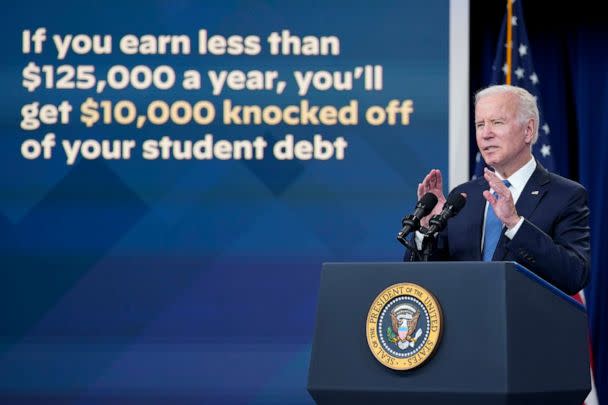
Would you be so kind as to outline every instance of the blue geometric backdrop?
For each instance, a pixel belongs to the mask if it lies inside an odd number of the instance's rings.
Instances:
[[[0,301],[0,403],[310,403],[305,389],[321,263],[328,261],[400,261],[403,247],[395,240],[402,216],[414,209],[416,184],[430,168],[440,168],[448,179],[448,2],[435,0],[420,5],[395,1],[319,2],[178,1],[81,3],[66,0],[52,3],[38,1],[6,6],[0,19],[2,40],[0,119]],[[352,100],[359,101],[358,125],[223,125],[220,115],[210,125],[126,125],[98,123],[90,128],[80,121],[81,106],[90,96],[98,102],[129,100],[141,111],[153,100],[195,102],[208,99],[219,111],[225,98],[236,104],[288,106],[305,99],[315,105],[345,106]],[[38,66],[94,65],[98,81],[115,65],[171,66],[178,73],[190,68],[201,71],[205,81],[207,70],[276,70],[287,85],[285,92],[228,90],[215,97],[206,81],[200,90],[184,90],[179,84],[170,89],[63,89],[40,87],[31,92],[22,86],[24,69],[32,61]],[[145,139],[199,140],[209,133],[216,139],[251,140],[260,135],[269,143],[264,160],[145,160],[137,147],[129,160],[80,159],[68,166],[60,142],[89,139],[136,140],[138,148]],[[259,55],[124,55],[118,50],[118,39],[126,34],[187,35],[195,40],[199,28],[219,35],[256,35],[263,39]],[[350,71],[364,65],[382,65],[382,90],[366,91],[361,78],[350,91],[311,91],[304,97],[297,95],[293,71]],[[271,156],[272,144],[292,133],[296,140],[312,140],[315,133],[330,141],[342,136],[348,143],[344,159],[278,161]],[[315,56],[269,55],[264,39],[269,34],[287,29],[296,35],[335,36],[340,39],[340,55]],[[114,49],[110,55],[73,54],[59,61],[52,45],[52,35],[112,35]],[[68,124],[47,124],[32,132],[20,129],[21,107],[32,102],[58,105],[66,99],[73,107]],[[372,105],[385,107],[393,100],[414,102],[408,125],[372,125],[365,121],[364,112]],[[49,132],[57,136],[51,159],[26,160],[20,149],[26,139],[42,140]],[[22,52],[23,30],[33,34],[39,26],[47,29],[43,53]]]

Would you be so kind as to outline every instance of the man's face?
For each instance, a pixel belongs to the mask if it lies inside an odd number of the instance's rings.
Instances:
[[[479,149],[486,163],[496,169],[504,176],[509,176],[530,160],[530,148],[534,125],[532,119],[522,124],[517,120],[517,100],[515,96],[507,93],[503,94],[488,95],[478,100],[475,110],[476,141]]]

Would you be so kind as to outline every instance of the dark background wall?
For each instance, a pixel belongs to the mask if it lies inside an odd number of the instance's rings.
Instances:
[[[575,180],[580,180],[578,153],[579,155],[579,144],[574,101],[574,89],[573,66],[578,56],[578,41],[589,35],[605,43],[605,49],[598,48],[597,52],[608,51],[608,15],[600,9],[600,3],[587,0],[570,3],[568,7],[558,6],[555,2],[543,1],[522,1],[525,22],[535,66],[540,79],[539,84],[544,103],[545,114],[555,121],[552,125],[552,146],[559,173]],[[476,91],[490,83],[491,77],[491,65],[496,53],[497,41],[502,21],[506,11],[505,0],[470,0],[470,80],[471,98]],[[473,134],[471,130],[471,171],[474,167],[473,159],[477,150]],[[601,59],[597,58],[597,65],[582,67],[591,70],[600,67]],[[470,109],[470,116],[473,123],[474,110]]]

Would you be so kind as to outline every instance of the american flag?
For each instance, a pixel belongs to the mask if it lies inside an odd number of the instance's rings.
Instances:
[[[594,381],[593,368],[593,358],[591,350],[591,346],[589,343],[590,361],[591,365],[590,366],[590,375],[592,387],[591,386],[591,391],[588,395],[583,405],[599,405],[599,401],[597,395],[597,393]],[[586,307],[586,302],[585,298],[584,291],[582,291],[572,297],[580,303]]]
[[[536,97],[540,115],[539,132],[539,137],[533,148],[533,153],[536,159],[549,171],[554,171],[555,167],[551,149],[550,136],[550,124],[545,120],[542,108],[542,101],[539,89],[540,80],[534,68],[522,11],[521,0],[512,0],[512,12],[507,11],[503,20],[498,41],[496,56],[492,68],[492,84],[510,84],[524,88]],[[476,162],[474,178],[482,176],[485,163],[478,152],[476,156]],[[509,47],[509,35],[511,39]]]
[[[510,84],[525,88],[536,97],[540,115],[539,132],[539,137],[533,148],[533,155],[547,170],[552,171],[556,169],[551,151],[550,126],[544,116],[542,108],[542,101],[539,89],[540,79],[534,68],[527,32],[525,28],[522,7],[522,0],[507,0],[507,9],[502,24],[497,46],[496,56],[492,68],[492,84]],[[583,405],[598,405],[597,393],[595,387],[593,375],[593,366],[590,371],[591,377],[592,389]],[[474,178],[482,176],[485,163],[478,152],[476,156],[476,162]],[[586,304],[583,290],[573,297],[582,304]],[[593,359],[590,350],[591,364]]]

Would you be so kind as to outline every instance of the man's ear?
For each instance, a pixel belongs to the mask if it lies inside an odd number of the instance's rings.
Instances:
[[[525,124],[524,130],[525,134],[524,141],[525,139],[526,144],[532,144],[532,139],[533,141],[535,131],[536,123],[534,119],[530,118]]]

